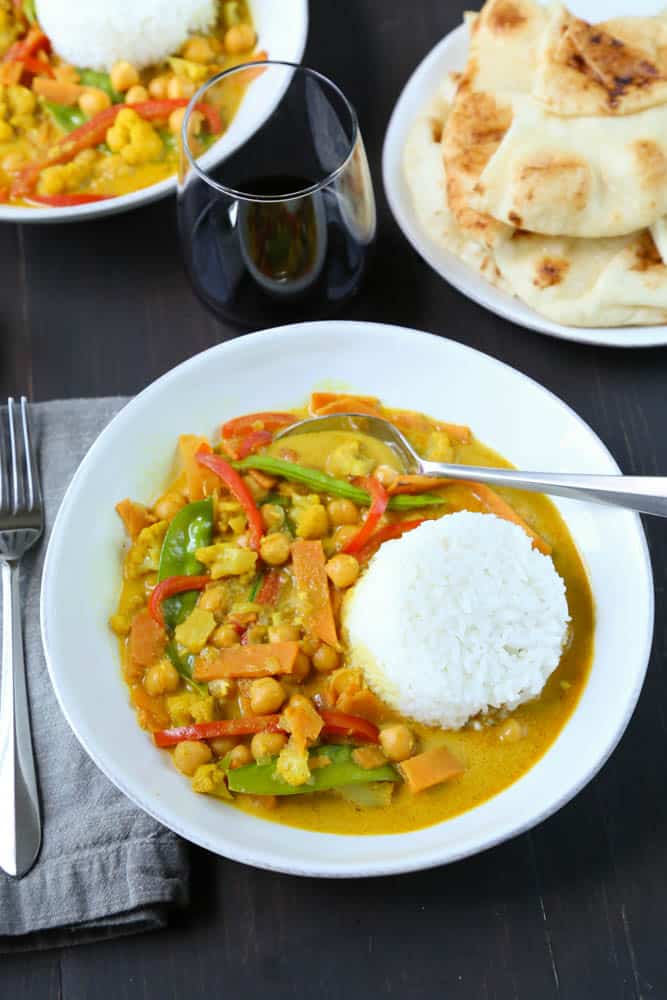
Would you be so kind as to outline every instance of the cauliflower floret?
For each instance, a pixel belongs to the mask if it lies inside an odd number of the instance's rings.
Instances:
[[[191,781],[193,791],[203,794],[215,795],[221,798],[229,799],[233,798],[226,785],[224,772],[217,763],[199,765]]]
[[[282,749],[276,762],[276,772],[284,781],[293,786],[305,785],[311,778],[311,773],[308,761],[308,752],[304,746],[290,737],[288,744]]]
[[[308,757],[307,744],[317,739],[323,727],[323,720],[309,699],[301,695],[293,695],[280,717],[280,728],[290,733],[288,744],[280,753],[276,765],[277,773],[289,784],[296,786],[309,782],[311,775]]]
[[[208,687],[209,693],[217,699],[223,701],[229,696],[231,689],[231,681],[227,679],[216,679],[209,682]]]
[[[176,75],[190,80],[195,83],[201,83],[211,75],[211,72],[207,66],[182,57],[169,57],[168,61],[172,69]]]
[[[136,540],[128,552],[125,562],[125,575],[127,579],[135,579],[150,572],[158,571],[162,545],[169,522],[163,519],[141,530]]]
[[[293,516],[296,526],[296,533],[298,537],[306,539],[317,539],[325,537],[329,530],[329,521],[327,512],[318,495],[313,494],[306,496],[295,496],[293,506]]]
[[[107,130],[106,137],[107,146],[115,153],[119,153],[123,160],[130,165],[136,165],[158,160],[164,156],[164,147],[159,135],[149,122],[145,121],[132,108],[124,108],[117,114],[114,124]]]
[[[35,109],[36,105],[36,98],[32,91],[26,87],[19,85],[9,85],[6,91],[9,107],[15,116],[30,116]],[[30,122],[30,126],[35,124],[31,117]]]
[[[199,695],[193,692],[185,692],[167,698],[167,709],[171,720],[174,726],[183,726],[195,722],[204,722],[213,721],[214,715],[214,699],[211,695],[205,696]]]
[[[175,640],[190,652],[196,654],[200,653],[216,626],[216,621],[212,612],[196,607],[186,619],[175,628]]]
[[[373,459],[365,455],[361,444],[358,440],[352,439],[333,449],[326,459],[325,470],[328,474],[338,478],[342,478],[350,476],[364,476],[370,474],[376,464]]]
[[[62,193],[64,191],[74,191],[91,178],[97,158],[97,153],[93,150],[83,150],[70,163],[44,168],[40,175],[39,189],[40,193],[49,195]]]
[[[196,558],[205,565],[210,567],[212,580],[218,579],[225,576],[240,576],[254,570],[258,554],[247,549],[243,549],[234,543],[217,543],[210,546],[198,549],[196,553]]]

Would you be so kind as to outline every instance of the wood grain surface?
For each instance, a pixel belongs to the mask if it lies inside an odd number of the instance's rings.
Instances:
[[[598,777],[558,814],[527,835],[467,861],[425,873],[362,882],[297,879],[249,869],[193,848],[192,905],[163,932],[73,949],[0,959],[0,996],[13,1000],[130,1000],[225,997],[318,998],[489,998],[525,1000],[667,998],[667,730],[665,654],[666,524],[657,520],[647,523],[656,578],[657,620],[653,657],[642,697],[623,741]],[[381,186],[381,145],[390,112],[410,72],[439,38],[459,22],[463,6],[458,0],[314,0],[306,63],[331,75],[357,106],[375,180],[380,220],[378,251],[364,289],[342,318],[393,322],[428,330],[479,348],[539,380],[573,406],[592,425],[627,473],[667,473],[665,422],[667,354],[664,348],[631,352],[575,345],[526,332],[482,310],[441,281],[412,251],[389,215]],[[181,267],[171,199],[132,213],[81,226],[0,226],[0,395],[25,392],[35,399],[135,392],[184,358],[239,333],[216,322],[194,298]]]

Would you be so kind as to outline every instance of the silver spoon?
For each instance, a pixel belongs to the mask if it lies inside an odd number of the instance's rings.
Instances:
[[[356,431],[378,439],[388,446],[400,462],[406,473],[506,486],[533,492],[539,492],[614,506],[667,518],[667,476],[653,476],[598,475],[528,472],[426,461],[419,456],[402,433],[386,419],[351,412],[308,418],[291,425],[278,433],[275,439],[284,439],[294,434],[334,430]]]

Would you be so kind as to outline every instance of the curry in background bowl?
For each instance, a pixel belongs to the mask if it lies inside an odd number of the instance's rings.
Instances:
[[[181,126],[186,105],[198,87],[215,74],[245,62],[266,60],[267,52],[257,49],[257,36],[247,0],[221,3],[217,22],[210,33],[190,36],[178,51],[161,64],[141,69],[121,59],[107,73],[72,65],[59,58],[37,21],[33,4],[27,0],[22,5],[2,0],[0,7],[0,201],[15,207],[69,208],[103,202],[147,188],[177,174]],[[195,140],[202,152],[224,133],[237,111],[248,85],[262,68],[252,68],[216,89],[215,97],[199,106],[194,117]]]
[[[395,456],[385,444],[354,431],[323,431],[274,440],[274,435],[308,414],[299,410],[249,414],[225,422],[218,443],[187,433],[178,440],[178,473],[150,507],[127,499],[116,505],[129,537],[120,603],[109,624],[119,637],[123,672],[138,721],[190,781],[194,791],[267,819],[313,831],[355,834],[398,833],[422,828],[453,817],[489,799],[528,771],[555,740],[576,705],[586,683],[593,652],[594,610],[588,577],[562,517],[548,498],[482,486],[401,475]],[[565,584],[570,619],[561,656],[540,694],[510,708],[499,706],[471,717],[461,729],[426,726],[386,702],[347,648],[344,623],[346,604],[375,554],[385,545],[420,528],[423,523],[462,511],[489,514],[512,522],[553,565]],[[428,459],[475,465],[509,464],[475,438],[470,429],[409,411],[386,408],[376,398],[313,392],[309,413],[371,412],[392,420]]]

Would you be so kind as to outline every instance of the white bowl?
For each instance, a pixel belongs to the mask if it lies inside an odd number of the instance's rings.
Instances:
[[[290,0],[285,4],[278,4],[273,0],[251,0],[250,6],[258,36],[259,48],[267,50],[270,59],[300,64],[306,44],[308,29],[308,0]],[[25,208],[0,203],[0,221],[19,223],[64,223],[81,221],[115,214],[139,207],[174,193],[177,186],[176,175],[155,184],[131,193],[100,202],[65,208]],[[262,123],[276,106],[283,93],[270,93],[260,77],[248,90],[247,94],[231,124],[223,136],[200,160],[202,167],[208,169],[239,147]]]
[[[436,272],[463,294],[488,310],[527,329],[563,339],[591,344],[630,348],[648,347],[667,344],[667,325],[592,328],[565,326],[547,319],[513,296],[494,287],[481,275],[425,232],[415,213],[411,194],[403,174],[403,151],[411,128],[417,116],[430,101],[448,72],[463,70],[468,54],[468,36],[466,27],[461,25],[441,40],[424,59],[410,77],[397,101],[387,129],[383,150],[383,181],[388,202],[397,223],[413,247]],[[580,16],[584,16],[582,9],[593,20],[603,18],[600,0],[579,0]],[[620,4],[627,7],[628,0],[620,0]],[[646,0],[647,6],[655,0]]]
[[[477,808],[439,825],[407,834],[360,837],[312,833],[267,822],[194,792],[168,759],[137,726],[120,673],[116,642],[106,624],[119,595],[123,530],[112,505],[125,495],[150,502],[165,484],[180,432],[210,434],[221,421],[243,412],[301,404],[313,387],[345,386],[380,396],[392,405],[418,409],[455,422],[470,424],[479,437],[522,468],[599,473],[617,473],[617,466],[597,436],[571,409],[541,386],[506,365],[458,343],[404,328],[352,322],[320,322],[289,326],[242,337],[195,356],[153,383],[122,410],[93,444],[70,485],[55,523],[46,558],[41,601],[42,634],[50,673],[61,707],[82,745],[104,773],[141,808],[184,837],[212,851],[255,866],[297,874],[323,876],[367,876],[426,868],[470,855],[535,825],[569,800],[600,768],[624,731],[640,691],[648,661],[653,625],[653,590],[650,563],[639,517],[628,512],[564,500],[558,502],[587,566],[597,607],[596,651],[591,676],[576,711],[546,755],[518,782]]]

